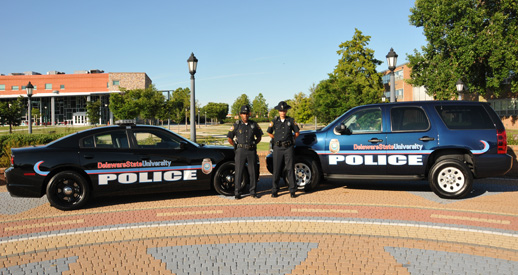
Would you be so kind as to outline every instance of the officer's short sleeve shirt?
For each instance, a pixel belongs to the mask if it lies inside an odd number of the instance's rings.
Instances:
[[[255,141],[260,138],[263,134],[262,130],[256,122],[249,120],[247,124],[246,124],[241,121],[237,121],[231,128],[226,137],[233,139],[235,137],[238,144],[248,144],[250,145],[255,144]]]
[[[293,137],[293,133],[296,133],[300,131],[300,129],[294,119],[290,117],[286,117],[286,118],[283,123],[279,117],[278,117],[271,121],[267,130],[267,132],[274,135],[274,141],[285,141],[289,140]]]

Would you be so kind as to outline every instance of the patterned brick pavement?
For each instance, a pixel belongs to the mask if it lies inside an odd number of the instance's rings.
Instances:
[[[98,199],[90,202],[87,209],[64,212],[50,207],[45,197],[40,199],[10,198],[4,186],[0,186],[0,274],[196,274],[514,274],[518,269],[518,179],[488,179],[475,181],[474,192],[464,200],[443,200],[434,195],[426,182],[343,182],[325,183],[315,193],[302,193],[295,199],[291,199],[286,189],[282,189],[278,198],[270,198],[271,177],[262,176],[259,186],[260,199],[245,197],[240,200],[217,195],[212,192],[194,192]]]

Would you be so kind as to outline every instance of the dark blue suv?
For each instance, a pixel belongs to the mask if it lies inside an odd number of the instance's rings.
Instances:
[[[503,175],[512,168],[512,157],[507,154],[507,145],[505,129],[501,121],[489,104],[481,102],[447,101],[421,101],[360,106],[350,110],[322,129],[315,131],[303,131],[297,139],[295,147],[295,172],[298,188],[308,190],[315,188],[322,179],[417,180],[428,179],[432,190],[442,198],[461,198],[471,192],[473,179]],[[267,169],[272,173],[272,159],[271,154],[267,156]]]

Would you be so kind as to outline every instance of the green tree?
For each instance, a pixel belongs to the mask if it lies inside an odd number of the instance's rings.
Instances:
[[[102,101],[98,100],[94,102],[92,101],[87,102],[86,106],[86,110],[87,116],[91,125],[96,125],[99,123],[100,115],[101,102]]]
[[[139,89],[127,90],[122,88],[120,94],[110,94],[110,109],[118,119],[133,119],[139,117],[145,119],[154,119],[158,117],[161,109],[164,108],[165,100],[163,94],[156,89],[154,85],[150,85],[147,89]]]
[[[374,58],[374,50],[367,48],[371,36],[364,36],[361,31],[356,29],[352,40],[340,44],[337,53],[341,56],[333,73],[329,74],[329,78],[321,81],[311,94],[315,115],[323,122],[327,123],[351,108],[360,105],[379,102],[383,91],[381,78],[381,74],[376,71],[376,66],[380,65],[382,62]]]
[[[408,56],[412,70],[410,83],[414,85],[424,85],[429,94],[437,99],[451,99],[456,97],[457,93],[455,85],[458,79],[462,79],[469,88],[469,93],[477,93],[488,96],[492,94],[497,96],[509,89],[509,83],[513,93],[518,92],[518,43],[518,5],[516,0],[482,1],[462,0],[454,1],[418,0],[411,10],[410,23],[417,27],[422,27],[428,44],[422,48],[422,53],[415,50],[413,55]]]
[[[250,101],[247,95],[245,94],[243,94],[237,98],[232,105],[231,109],[232,115],[238,115],[240,111],[242,105],[249,105],[250,107]]]
[[[165,107],[165,98],[163,94],[156,89],[154,85],[150,85],[149,87],[141,91],[141,95],[138,102],[140,109],[140,117],[144,119],[148,119],[150,120],[155,119],[159,116],[160,110]]]
[[[290,111],[296,121],[300,123],[306,123],[311,121],[314,116],[313,114],[312,107],[312,100],[303,93],[301,92],[294,96],[292,109]]]
[[[140,98],[140,94],[139,90],[127,90],[122,88],[120,93],[112,93],[110,96],[110,103],[109,107],[112,112],[117,119],[134,119],[138,117],[140,110],[138,103],[138,99]]]
[[[174,109],[174,118],[177,123],[181,122],[185,119],[186,115],[186,109],[189,109],[190,103],[190,89],[188,88],[179,88],[174,91],[173,90],[172,99],[172,105]],[[188,118],[188,113],[187,116]]]
[[[12,133],[12,127],[21,125],[22,118],[22,112],[24,108],[22,98],[21,96],[15,100],[5,101],[0,102],[0,125],[9,124],[9,133]]]
[[[255,117],[256,116],[260,118],[264,118],[267,116],[268,112],[268,103],[267,105],[266,100],[261,92],[259,95],[255,97],[252,103],[253,116]]]
[[[210,102],[205,106],[204,106],[202,110],[204,116],[204,112],[207,112],[207,118],[216,119],[219,121],[223,121],[228,113],[229,105],[225,103],[216,103]],[[199,114],[202,115],[202,113]]]

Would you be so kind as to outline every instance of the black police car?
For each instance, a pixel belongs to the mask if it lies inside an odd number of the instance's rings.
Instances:
[[[489,104],[480,102],[446,101],[421,101],[359,106],[350,110],[320,130],[302,132],[296,141],[294,166],[297,183],[300,189],[312,189],[323,179],[415,180],[428,179],[432,190],[441,198],[462,198],[472,191],[473,178],[480,178],[503,175],[512,168],[512,157],[507,154],[506,131],[501,121]],[[272,158],[270,153],[267,157],[267,168],[272,173]]]
[[[26,197],[40,197],[46,194],[51,205],[59,209],[68,210],[80,208],[93,196],[119,195],[208,189],[212,188],[222,195],[234,195],[234,151],[232,147],[220,146],[210,146],[197,144],[161,127],[129,124],[124,125],[100,127],[74,133],[43,146],[12,149],[11,167],[5,171],[8,192],[13,196]],[[248,184],[248,177],[244,177],[244,185]]]

